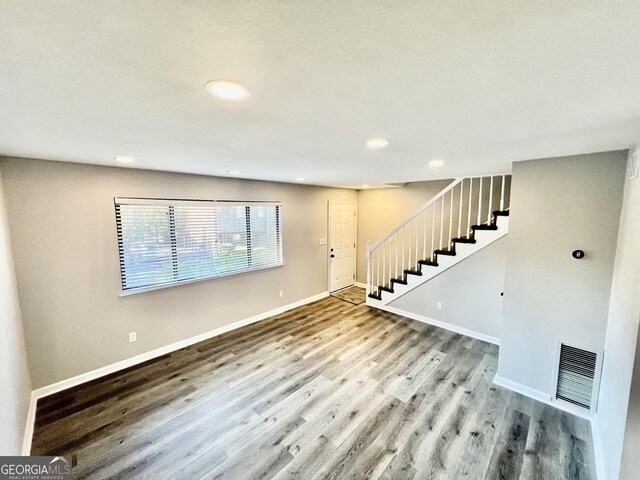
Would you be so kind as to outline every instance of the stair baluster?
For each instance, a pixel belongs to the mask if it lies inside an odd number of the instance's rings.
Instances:
[[[511,177],[506,174],[458,178],[422,206],[414,213],[375,244],[367,243],[367,297],[381,301],[383,292],[394,295],[396,285],[406,285],[409,277],[415,278],[423,276],[422,268],[446,268],[453,264],[451,260],[438,263],[438,255],[444,255],[449,258],[456,256],[456,246],[462,244],[475,244],[477,231],[498,231],[497,218],[508,216],[508,195],[507,182]],[[496,181],[500,181],[500,193],[499,210],[494,210],[495,197]],[[439,224],[436,232],[436,208],[439,208]],[[457,215],[457,237],[453,238],[456,226],[453,216]],[[463,223],[466,223],[466,236],[462,236]],[[481,223],[484,218],[484,208],[487,209],[486,223]],[[431,278],[435,274],[432,269],[425,279]],[[474,181],[477,181],[478,192],[475,196]],[[468,180],[468,192],[465,192],[465,184]],[[459,200],[459,205],[454,209],[454,202]],[[475,213],[476,225],[471,221]],[[400,294],[408,290],[400,288]],[[505,231],[498,235],[505,235]]]

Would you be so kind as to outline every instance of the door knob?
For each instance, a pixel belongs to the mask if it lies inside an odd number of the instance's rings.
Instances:
[[[335,255],[333,254],[330,255],[331,258],[335,258]]]

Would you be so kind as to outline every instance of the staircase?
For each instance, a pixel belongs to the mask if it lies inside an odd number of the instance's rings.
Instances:
[[[457,178],[443,190],[423,205],[415,212],[373,245],[367,243],[367,304],[371,306],[383,306],[422,284],[507,234],[509,222],[509,205],[511,176],[506,174]]]

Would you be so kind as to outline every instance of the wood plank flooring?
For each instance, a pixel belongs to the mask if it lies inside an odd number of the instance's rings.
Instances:
[[[73,478],[102,479],[388,479],[594,479],[589,423],[492,384],[496,372],[498,349],[492,345],[398,316],[330,297],[38,401],[32,455],[74,455]]]

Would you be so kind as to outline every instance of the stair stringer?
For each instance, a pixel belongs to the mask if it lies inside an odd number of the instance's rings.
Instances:
[[[373,307],[378,307],[386,305],[419,286],[425,283],[438,275],[503,237],[508,233],[509,221],[509,216],[496,216],[496,222],[497,230],[475,230],[475,244],[461,243],[457,243],[455,247],[456,251],[456,256],[438,255],[438,266],[421,265],[422,276],[412,275],[406,275],[407,285],[396,283],[393,288],[394,292],[381,291],[381,300],[366,296],[366,305]]]

